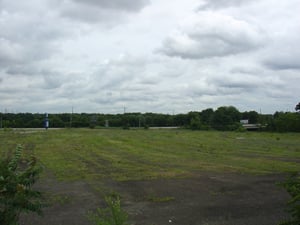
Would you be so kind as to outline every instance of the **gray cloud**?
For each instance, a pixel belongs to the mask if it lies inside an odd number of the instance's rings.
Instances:
[[[18,63],[22,61],[22,55],[24,55],[24,47],[19,44],[3,38],[1,38],[0,41],[0,64],[1,66],[5,66],[7,64],[13,64]]]
[[[214,78],[209,81],[210,82],[217,86],[220,91],[224,94],[228,93],[231,94],[235,93],[236,94],[241,93],[246,94],[261,93],[268,93],[264,90],[273,89],[271,90],[276,90],[281,89],[282,91],[285,87],[285,83],[284,82],[280,80],[280,78],[262,74],[264,76],[250,75],[246,75],[244,74],[240,76],[226,75],[228,76],[219,76]]]
[[[236,19],[226,15],[211,13],[198,13],[183,23],[179,31],[172,35],[164,41],[163,46],[159,51],[169,56],[177,56],[182,58],[197,59],[212,57],[219,57],[247,52],[260,47],[264,41],[264,37],[260,31],[261,30],[245,21]]]
[[[206,0],[203,5],[202,4],[199,8],[199,10],[216,9],[224,8],[229,7],[237,7],[250,2],[254,2],[250,0]]]
[[[149,4],[149,0],[140,0],[136,1],[128,0],[109,0],[111,1],[103,0],[72,0],[75,2],[82,4],[90,5],[94,7],[96,7],[108,9],[112,9],[124,11],[138,11],[144,7],[148,4]]]
[[[279,48],[275,55],[267,56],[263,63],[264,65],[273,70],[287,70],[291,69],[300,70],[300,60],[299,62],[300,54],[300,49],[297,43],[296,45],[289,46],[291,47],[287,46]]]
[[[37,68],[32,68],[32,66],[26,65],[12,65],[14,66],[9,66],[6,71],[7,74],[10,75],[35,75],[39,72],[35,69]]]
[[[65,17],[83,22],[92,23],[99,23],[110,26],[114,25],[120,22],[120,21],[126,14],[140,11],[143,8],[150,3],[148,0],[140,0],[136,1],[124,0],[126,1],[118,0],[109,1],[101,0],[102,1],[90,0],[86,1],[82,0],[69,0],[71,1],[64,2],[61,6],[61,16]]]
[[[234,68],[230,69],[230,73],[235,74],[252,74],[254,75],[259,74],[263,72],[260,68],[253,66],[255,67],[244,65],[246,66],[240,66],[232,67]]]
[[[56,21],[57,21],[51,12],[48,13],[46,5],[32,4],[32,1],[28,1],[15,4],[10,1],[2,1],[2,11],[0,13],[0,63],[2,70],[6,71],[7,74],[12,75],[33,75],[38,70],[42,61],[47,60],[60,51],[59,47],[57,43],[68,35],[68,29],[61,28]]]
[[[300,59],[294,57],[290,59],[289,57],[283,57],[281,58],[279,57],[274,59],[268,60],[267,59],[264,63],[266,66],[273,70],[287,70],[291,69],[300,70],[300,63],[298,59]]]
[[[110,12],[107,10],[105,10],[98,8],[85,5],[81,6],[77,5],[72,5],[74,6],[64,8],[61,12],[61,15],[64,17],[81,22],[94,23],[103,23],[103,24],[111,26],[117,23],[117,22],[122,16],[121,14],[113,11],[114,12]]]
[[[248,77],[243,78],[245,79],[237,79],[239,80],[233,79],[229,80],[226,78],[215,80],[214,79],[215,84],[223,88],[230,89],[236,89],[240,92],[244,92],[253,91],[258,87],[257,84],[258,78],[252,81],[249,81]]]
[[[63,76],[64,75],[57,71],[41,71],[41,74],[43,74],[43,82],[41,85],[42,88],[47,89],[55,89],[59,88],[63,86],[63,84],[67,82],[67,77]]]
[[[293,97],[294,93],[288,92],[286,90],[277,88],[278,89],[266,89],[265,92],[267,97],[271,97],[271,98],[280,100],[285,99],[291,99]]]
[[[91,101],[98,104],[113,104],[122,105],[127,104],[125,105],[130,106],[138,104],[145,104],[151,102],[155,102],[156,98],[153,94],[149,95],[144,93],[138,92],[128,92],[124,93],[120,92],[114,92],[111,94],[103,93],[103,94],[96,97],[91,98]]]
[[[300,49],[299,45],[300,41],[300,35],[295,31],[299,30],[300,26],[299,17],[298,19],[295,15],[290,18],[289,23],[293,21],[296,24],[286,26],[281,30],[277,34],[277,38],[273,38],[272,41],[268,47],[262,54],[262,64],[268,68],[274,70],[300,70],[300,64],[299,60],[300,56]]]
[[[259,89],[256,82],[255,83],[256,78],[252,78],[252,82],[247,79],[250,77],[233,77],[228,75],[226,76],[216,76],[213,78],[207,77],[206,79],[199,82],[194,81],[194,83],[189,85],[189,86],[186,90],[186,95],[193,97],[203,97],[208,96],[213,97],[223,96],[223,97],[232,95],[236,95],[240,93],[250,93],[258,89]]]
[[[129,55],[125,55],[121,54],[118,58],[114,60],[110,60],[100,65],[98,71],[95,72],[92,78],[94,82],[94,88],[115,89],[120,89],[124,87],[130,87],[133,83],[137,82],[138,77],[144,74],[145,68],[145,63],[142,58],[133,57]]]

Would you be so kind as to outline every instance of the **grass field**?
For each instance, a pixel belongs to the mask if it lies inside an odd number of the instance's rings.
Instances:
[[[42,163],[46,171],[56,176],[60,180],[86,180],[108,178],[120,181],[129,180],[144,180],[158,178],[187,177],[201,171],[249,173],[257,174],[278,173],[294,171],[300,171],[300,133],[294,133],[226,132],[204,131],[174,130],[132,130],[110,129],[61,129],[63,130],[33,131],[0,131],[0,149],[2,153],[15,148],[16,144],[22,144],[25,148],[24,152],[30,154],[34,153]]]

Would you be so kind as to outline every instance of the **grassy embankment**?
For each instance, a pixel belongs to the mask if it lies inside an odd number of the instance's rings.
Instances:
[[[165,177],[191,176],[200,171],[251,173],[258,174],[287,172],[292,171],[300,171],[300,133],[263,133],[247,132],[243,133],[231,132],[197,131],[181,130],[132,130],[110,129],[97,130],[85,129],[63,129],[32,132],[0,131],[0,153],[15,148],[15,144],[22,144],[28,152],[32,151],[41,160],[47,171],[55,175],[58,179],[67,180],[73,180],[111,178],[117,180],[138,180]]]

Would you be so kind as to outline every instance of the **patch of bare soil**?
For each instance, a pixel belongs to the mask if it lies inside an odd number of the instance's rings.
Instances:
[[[22,225],[34,224],[39,225],[85,225],[90,224],[86,218],[87,211],[96,209],[98,207],[103,206],[103,193],[108,193],[114,191],[120,194],[122,206],[129,214],[130,224],[137,225],[170,225],[174,224],[179,225],[272,225],[277,224],[288,216],[284,210],[285,204],[289,197],[285,190],[275,184],[285,179],[285,175],[274,175],[254,176],[252,175],[208,173],[203,172],[191,178],[179,179],[169,179],[138,181],[117,182],[111,181],[87,183],[83,182],[60,182],[50,179],[44,181],[37,185],[39,189],[47,193],[52,202],[51,206],[44,209],[44,218],[31,214],[22,217]],[[95,190],[99,188],[100,192]]]

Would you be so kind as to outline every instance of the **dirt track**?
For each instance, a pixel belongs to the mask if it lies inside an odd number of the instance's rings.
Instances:
[[[177,179],[117,182],[113,181],[107,181],[90,183],[80,182],[59,182],[49,178],[38,184],[38,188],[47,193],[51,200],[52,205],[44,210],[44,217],[39,217],[35,215],[29,215],[23,216],[21,224],[26,225],[81,225],[90,224],[86,217],[87,210],[92,210],[103,205],[103,194],[113,191],[121,194],[123,207],[129,214],[131,224],[138,225],[168,225],[172,224],[181,225],[272,225],[276,224],[287,216],[284,211],[285,203],[288,199],[288,194],[281,188],[275,184],[286,177],[282,175],[254,176],[250,175],[203,173],[194,176],[193,178]]]

